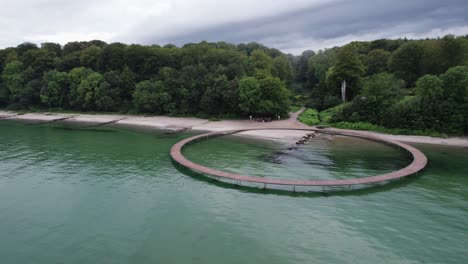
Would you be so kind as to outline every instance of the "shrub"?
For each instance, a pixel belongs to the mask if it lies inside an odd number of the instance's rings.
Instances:
[[[337,116],[341,113],[343,108],[350,104],[351,103],[344,103],[331,108],[325,110],[320,112],[320,119],[323,124],[328,124],[332,122],[332,118],[333,116]]]
[[[319,110],[319,111],[337,106],[341,103],[341,100],[335,96],[326,96],[324,97],[313,97],[308,100],[306,104],[307,107]]]
[[[300,110],[301,108],[301,106],[295,105],[291,105],[289,110],[291,111],[289,112],[296,112]]]
[[[444,138],[448,138],[446,134],[430,130],[420,130],[406,129],[394,128],[392,129],[380,126],[365,122],[358,122],[354,123],[348,122],[340,122],[332,124],[333,127],[343,129],[361,130],[378,132],[390,134],[405,135],[411,135],[428,136]]]
[[[320,124],[319,114],[317,110],[313,109],[308,109],[299,115],[298,120],[303,123],[307,125],[312,126]]]

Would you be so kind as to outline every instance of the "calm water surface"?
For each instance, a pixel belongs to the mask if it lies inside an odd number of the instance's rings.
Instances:
[[[337,195],[289,195],[220,186],[182,173],[173,166],[168,154],[171,145],[190,134],[166,135],[162,132],[137,129],[108,127],[92,129],[69,128],[59,125],[26,126],[22,123],[2,121],[0,125],[0,251],[1,263],[284,263],[468,263],[468,149],[417,145],[429,158],[429,166],[421,176],[401,184]],[[389,146],[346,137],[318,138],[292,152],[283,144],[229,136],[202,142],[189,146],[185,152],[188,157],[200,163],[229,171],[269,177],[312,179],[334,179],[366,176],[401,168],[409,163],[408,157]]]

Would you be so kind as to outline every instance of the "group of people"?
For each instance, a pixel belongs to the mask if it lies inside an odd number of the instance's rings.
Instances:
[[[270,122],[274,119],[270,116],[271,117],[255,117],[255,118],[250,115],[250,121],[263,122]],[[279,115],[275,117],[277,117],[277,120],[280,120],[281,119]]]

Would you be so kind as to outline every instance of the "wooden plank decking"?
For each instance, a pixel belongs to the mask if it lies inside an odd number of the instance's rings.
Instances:
[[[413,159],[412,163],[406,167],[399,170],[384,174],[369,177],[348,179],[336,180],[297,180],[279,179],[263,178],[237,174],[221,171],[206,167],[188,160],[182,153],[183,148],[187,145],[196,141],[213,137],[238,133],[251,130],[271,130],[270,128],[260,128],[258,129],[252,129],[207,133],[191,137],[183,140],[175,144],[170,151],[170,155],[175,162],[182,166],[197,172],[211,176],[219,180],[231,180],[235,182],[247,182],[264,184],[264,186],[271,185],[307,186],[315,186],[332,187],[375,184],[382,183],[406,177],[415,174],[423,169],[427,163],[427,158],[421,151],[407,144],[398,141],[385,139],[377,136],[371,135],[365,132],[355,131],[351,132],[349,131],[345,132],[333,130],[310,128],[274,128],[273,130],[292,130],[313,131],[318,133],[322,133],[349,136],[362,138],[380,142],[402,148],[412,155]]]

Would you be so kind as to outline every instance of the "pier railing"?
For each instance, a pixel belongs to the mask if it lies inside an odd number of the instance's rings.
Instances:
[[[319,192],[360,189],[377,185],[382,185],[392,181],[401,179],[416,174],[426,166],[427,162],[426,156],[416,148],[404,143],[369,134],[365,132],[353,131],[354,132],[311,128],[259,128],[257,129],[249,129],[207,133],[191,137],[178,142],[171,148],[170,153],[173,160],[178,164],[186,168],[216,180],[223,182],[241,186],[298,192]],[[384,143],[404,150],[412,156],[413,160],[409,165],[399,170],[379,175],[360,178],[333,180],[301,180],[279,179],[243,175],[217,170],[198,164],[187,159],[182,152],[184,147],[195,142],[225,135],[229,135],[252,130],[290,130],[311,131],[320,133],[356,137]]]

